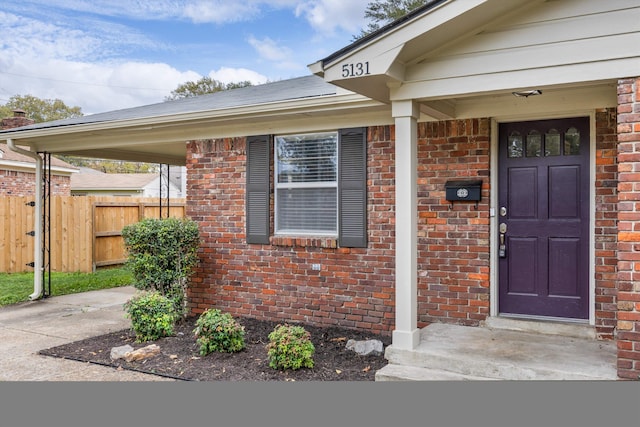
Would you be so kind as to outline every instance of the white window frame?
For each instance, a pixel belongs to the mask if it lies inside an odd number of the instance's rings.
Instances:
[[[273,145],[274,155],[274,216],[275,221],[274,228],[274,234],[281,236],[298,235],[311,236],[334,237],[338,237],[339,215],[339,209],[338,186],[339,173],[338,169],[339,161],[338,157],[339,153],[339,131],[320,131],[316,132],[301,133],[278,135],[274,136],[274,143]],[[278,138],[286,138],[313,135],[322,135],[324,134],[331,134],[335,136],[336,146],[335,145],[336,167],[336,174],[335,181],[313,182],[292,182],[278,183],[279,171]],[[335,216],[335,231],[323,233],[316,230],[292,229],[281,230],[278,228],[279,220],[278,192],[282,189],[293,189],[295,188],[335,188],[336,207]]]

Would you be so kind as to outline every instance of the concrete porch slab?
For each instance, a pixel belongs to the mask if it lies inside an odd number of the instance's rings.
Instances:
[[[389,364],[376,373],[376,381],[411,380],[441,380],[447,378],[451,380],[491,379],[496,380],[617,380],[616,359],[616,344],[611,341],[600,341],[579,336],[571,336],[501,328],[473,327],[444,324],[432,324],[420,330],[421,340],[417,348],[413,350],[398,349],[391,345],[384,351]]]

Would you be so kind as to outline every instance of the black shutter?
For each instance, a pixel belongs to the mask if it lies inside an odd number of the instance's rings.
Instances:
[[[367,172],[366,161],[367,157],[366,150],[366,128],[340,129],[339,138],[339,170],[338,189],[339,211],[339,246],[344,247],[367,247],[367,188],[366,184]]]
[[[246,144],[247,165],[246,178],[246,237],[247,243],[262,244],[268,244],[270,235],[270,139],[268,135],[247,137]]]

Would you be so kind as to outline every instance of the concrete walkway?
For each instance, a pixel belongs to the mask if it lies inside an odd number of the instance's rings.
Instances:
[[[137,290],[132,287],[120,287],[111,289],[68,295],[51,297],[0,308],[0,381],[174,381],[167,378],[92,364],[40,355],[37,354],[40,350],[130,327],[130,320],[125,317],[123,305]]]

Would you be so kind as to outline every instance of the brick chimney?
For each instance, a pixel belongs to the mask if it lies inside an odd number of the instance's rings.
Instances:
[[[35,120],[27,118],[25,110],[17,109],[13,110],[13,114],[14,113],[13,117],[1,119],[0,127],[2,130],[20,127],[30,125],[35,123]]]

